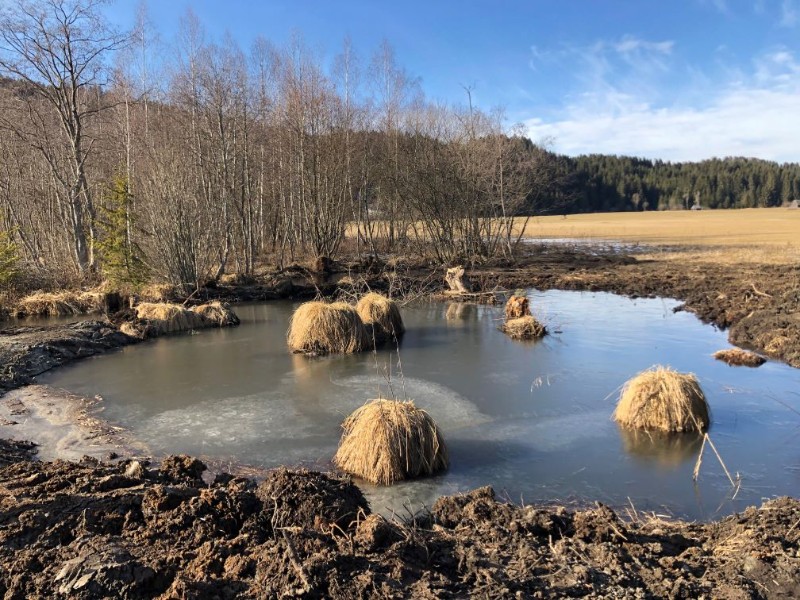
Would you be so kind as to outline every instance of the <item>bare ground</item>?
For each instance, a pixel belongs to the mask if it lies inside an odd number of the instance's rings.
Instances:
[[[285,597],[330,598],[552,598],[575,597],[618,598],[792,598],[800,594],[800,502],[782,497],[710,525],[670,522],[638,515],[625,521],[605,506],[574,512],[561,508],[521,507],[496,501],[490,487],[466,495],[440,498],[428,516],[410,524],[389,522],[371,513],[359,490],[345,479],[304,471],[275,470],[260,483],[219,474],[211,485],[202,481],[203,463],[188,457],[167,457],[159,472],[133,463],[110,465],[88,460],[79,463],[22,461],[0,471],[0,594],[9,599],[68,596],[78,598],[262,598]]]

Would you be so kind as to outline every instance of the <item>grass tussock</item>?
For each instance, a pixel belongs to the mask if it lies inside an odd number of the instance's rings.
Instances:
[[[350,353],[362,351],[370,348],[370,337],[362,320],[355,308],[344,302],[327,303],[319,301],[311,301],[300,305],[291,317],[287,340],[288,345],[293,352],[311,354]]]
[[[159,335],[182,332],[209,327],[213,325],[196,312],[177,304],[167,303],[141,303],[135,307],[136,314],[139,319],[147,321],[153,334]]]
[[[239,324],[239,320],[236,314],[228,307],[217,301],[190,308],[171,303],[141,303],[135,307],[137,318],[148,323],[146,336],[153,336],[190,331],[204,328],[234,326]],[[130,335],[142,335],[138,328],[134,327],[131,332],[122,331]]]
[[[372,324],[381,329],[388,337],[398,337],[404,333],[405,329],[398,305],[395,301],[374,292],[370,292],[359,299],[356,309],[364,324]]]
[[[505,315],[506,321],[532,315],[531,314],[528,298],[524,296],[512,295],[508,300],[505,306]]]
[[[708,427],[710,421],[708,404],[695,375],[679,373],[667,367],[657,366],[640,373],[626,383],[622,390],[619,402],[613,416],[614,420],[624,426],[649,431],[678,432],[703,431]]]
[[[106,305],[106,294],[98,291],[77,292],[66,291],[57,293],[39,292],[26,296],[18,302],[12,313],[15,317],[25,317],[42,316],[61,317],[92,313],[101,313],[105,311]]]
[[[376,484],[389,485],[396,481],[428,475],[447,469],[449,465],[449,458],[442,434],[427,412],[416,407],[413,401],[400,401],[377,399],[366,404],[355,411],[344,421],[342,438],[333,462],[342,470]]]
[[[237,315],[227,306],[218,301],[214,301],[194,307],[191,310],[199,315],[213,326],[222,327],[234,326],[239,325],[240,321]]]
[[[534,317],[530,315],[511,319],[502,324],[501,330],[507,335],[513,339],[518,340],[534,340],[539,339],[547,334],[547,328]]]
[[[713,357],[731,366],[739,366],[756,367],[760,366],[766,362],[765,358],[755,353],[737,348],[720,350],[714,353]]]

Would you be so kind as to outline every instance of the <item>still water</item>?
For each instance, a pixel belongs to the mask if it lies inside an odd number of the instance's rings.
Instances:
[[[503,307],[425,303],[403,307],[407,332],[399,349],[356,355],[313,358],[289,354],[284,343],[287,324],[295,304],[278,302],[234,307],[243,321],[240,327],[158,339],[57,370],[39,379],[74,392],[104,397],[103,418],[127,428],[157,453],[185,453],[264,467],[292,464],[327,469],[339,439],[341,420],[362,403],[379,395],[413,399],[430,413],[446,434],[452,469],[440,476],[383,488],[361,484],[375,511],[403,514],[428,506],[439,496],[490,484],[500,496],[521,503],[596,501],[693,519],[710,519],[778,495],[800,495],[800,371],[772,361],[757,369],[731,368],[709,356],[727,345],[725,334],[699,322],[692,314],[672,312],[676,301],[629,299],[605,293],[533,292],[529,294],[534,313],[553,333],[537,343],[514,342],[498,331]],[[742,475],[736,498],[718,461],[707,447],[697,485],[691,475],[700,447],[700,438],[687,436],[663,440],[623,432],[610,420],[621,386],[629,377],[657,363],[696,373],[712,407],[712,439],[732,474]]]

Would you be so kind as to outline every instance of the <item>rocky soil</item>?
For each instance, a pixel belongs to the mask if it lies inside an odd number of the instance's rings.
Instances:
[[[371,513],[359,489],[346,480],[308,471],[275,470],[260,483],[221,474],[206,484],[203,464],[193,457],[168,457],[157,471],[135,461],[118,464],[21,461],[0,469],[0,594],[7,599],[71,597],[78,598],[405,598],[578,598],[794,598],[800,593],[800,502],[785,497],[711,524],[671,522],[636,514],[624,520],[604,505],[575,513],[562,508],[521,507],[496,501],[490,487],[437,501],[430,513],[413,523],[395,523]]]

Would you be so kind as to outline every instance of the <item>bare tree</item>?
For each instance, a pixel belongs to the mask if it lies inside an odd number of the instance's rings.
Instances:
[[[87,162],[91,154],[92,142],[88,129],[91,120],[107,106],[100,88],[106,81],[108,55],[124,44],[126,37],[111,30],[103,20],[98,9],[100,0],[17,0],[13,5],[5,8],[0,16],[0,73],[23,81],[31,92],[15,96],[18,104],[28,112],[25,122],[17,121],[20,111],[6,112],[2,125],[27,141],[41,153],[49,167],[61,208],[69,223],[75,262],[81,273],[91,269],[94,263],[92,243],[94,227],[94,209],[87,174]],[[53,118],[60,126],[55,131],[50,125]]]

